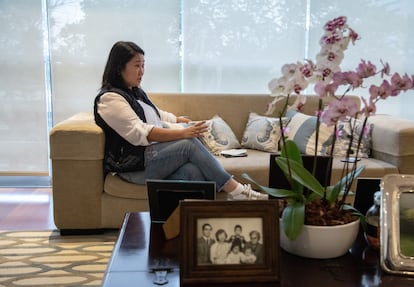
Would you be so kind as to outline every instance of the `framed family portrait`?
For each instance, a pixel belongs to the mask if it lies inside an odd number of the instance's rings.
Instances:
[[[259,201],[193,201],[180,201],[180,241],[181,245],[180,270],[181,286],[224,286],[229,283],[239,286],[272,286],[279,281],[279,245],[278,204],[276,200]]]

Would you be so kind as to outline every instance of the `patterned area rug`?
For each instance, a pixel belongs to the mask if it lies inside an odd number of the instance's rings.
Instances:
[[[100,286],[118,233],[116,231],[112,231],[99,235],[77,236],[60,236],[59,231],[0,231],[0,287],[23,286]]]

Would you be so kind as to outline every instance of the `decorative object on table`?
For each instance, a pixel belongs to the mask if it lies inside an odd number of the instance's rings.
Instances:
[[[344,255],[352,245],[357,237],[359,229],[360,220],[356,220],[349,223],[331,226],[304,225],[301,232],[295,240],[290,240],[283,231],[280,234],[280,245],[285,251],[294,254],[309,258],[326,259],[335,258]],[[281,230],[283,227],[283,223],[281,219],[280,222]]]
[[[380,186],[382,178],[377,178],[365,177],[359,176],[356,181],[356,189],[354,199],[353,206],[363,214],[365,214],[372,205],[373,201],[374,193],[380,190]]]
[[[414,276],[414,175],[393,174],[389,174],[383,177],[381,184],[381,204],[380,225],[381,231],[380,242],[380,262],[381,266],[386,272]]]
[[[376,250],[379,250],[380,244],[380,209],[381,197],[381,193],[382,192],[378,191],[374,193],[373,200],[373,204],[368,210],[365,217],[366,225],[366,229],[364,233],[365,238],[369,246]]]
[[[291,253],[310,258],[334,258],[343,255],[347,251],[354,241],[359,230],[359,220],[347,224],[331,226],[304,225],[303,230],[295,240],[290,240],[283,231],[280,234],[280,244],[283,249]],[[272,154],[270,158],[269,187],[281,189],[289,189],[289,183],[283,172],[276,163],[275,158],[281,155],[277,154]],[[317,165],[316,168],[315,177],[322,185],[327,176],[331,176],[325,172],[331,170],[332,162],[330,157],[322,156],[318,156],[316,160]],[[316,158],[311,155],[302,155],[303,166],[309,171],[311,171]],[[283,223],[280,219],[280,229],[283,230]]]
[[[159,270],[153,270],[154,274],[155,274],[155,278],[153,282],[154,284],[159,285],[164,285],[169,283],[168,278],[167,280],[168,270],[166,269],[163,269]]]
[[[181,286],[212,286],[229,283],[245,286],[255,283],[261,286],[273,286],[280,281],[279,272],[279,222],[272,219],[273,215],[278,212],[278,205],[276,201],[183,201],[180,204],[180,239],[181,247],[180,274]]]
[[[380,100],[414,88],[414,76],[390,74],[390,65],[381,61],[383,67],[378,70],[370,61],[362,60],[355,70],[342,72],[340,66],[349,43],[355,43],[360,37],[347,23],[347,18],[342,16],[329,21],[324,25],[324,34],[320,40],[321,48],[315,63],[310,60],[284,65],[282,69],[282,76],[270,81],[269,88],[274,99],[269,105],[267,113],[272,115],[277,103],[284,103],[283,111],[277,115],[280,119],[290,115],[290,121],[287,126],[279,125],[282,132],[281,143],[281,155],[275,159],[277,164],[283,171],[290,184],[290,189],[278,189],[260,186],[246,174],[243,176],[259,188],[275,197],[283,199],[285,205],[281,215],[283,223],[283,231],[289,240],[295,240],[303,231],[304,225],[339,225],[346,224],[361,218],[364,226],[364,215],[348,204],[347,199],[354,181],[363,170],[364,166],[358,166],[359,158],[366,155],[363,143],[368,140],[369,128],[368,117],[376,112],[376,103]],[[310,173],[303,165],[301,154],[307,153],[316,156],[324,155],[332,157],[337,155],[347,159],[353,157],[357,160],[343,160],[342,180],[331,186],[328,177],[323,186],[315,177],[315,167]],[[310,85],[314,83],[314,89],[320,98],[315,117],[297,118],[302,116],[300,111],[306,103],[306,98],[300,93]],[[361,98],[364,107],[360,110],[357,103],[345,96],[350,92],[358,88],[364,88],[364,81],[375,76],[380,76],[382,84],[369,86],[369,99]],[[292,93],[297,95],[296,101],[289,107],[289,97]],[[348,86],[343,93],[337,90],[342,86]],[[337,142],[343,148],[339,151],[334,147]],[[314,128],[310,130],[310,122],[314,123]],[[340,137],[344,133],[348,135],[344,138]],[[306,142],[298,142],[299,139]]]

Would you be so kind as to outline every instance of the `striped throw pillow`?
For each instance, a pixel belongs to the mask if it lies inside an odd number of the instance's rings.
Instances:
[[[304,154],[311,155],[315,155],[316,129],[316,125],[317,117],[304,114],[299,112],[293,111],[288,111],[287,116],[290,120],[287,126],[287,137],[295,142],[300,150]],[[321,155],[325,156],[330,154],[330,151],[333,137],[334,127],[330,127],[320,122],[319,131],[319,137],[318,142],[317,155]]]

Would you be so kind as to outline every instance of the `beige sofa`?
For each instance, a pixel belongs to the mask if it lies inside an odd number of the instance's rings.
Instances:
[[[54,216],[56,226],[62,231],[84,231],[92,229],[119,228],[126,211],[148,211],[147,190],[145,185],[130,184],[113,175],[109,175],[103,178],[102,163],[105,142],[103,131],[95,124],[92,112],[81,112],[57,124],[50,132],[50,156],[52,161]],[[262,114],[270,99],[269,95],[203,94],[149,94],[153,101],[162,109],[170,111],[178,115],[185,115],[195,120],[209,119],[218,113],[229,125],[240,140],[250,112]],[[372,158],[362,159],[360,163],[366,166],[362,176],[379,178],[388,173],[403,173],[414,174],[414,122],[400,119],[394,117],[377,115],[369,119],[374,125],[373,133]],[[269,153],[248,149],[248,157],[230,158],[218,157],[218,159],[229,172],[239,179],[244,171],[264,185],[268,183],[269,161]],[[309,96],[304,112],[313,116],[317,106],[317,96]],[[334,160],[333,167],[332,182],[339,178],[342,165],[339,158]],[[358,102],[360,98],[354,97]]]

